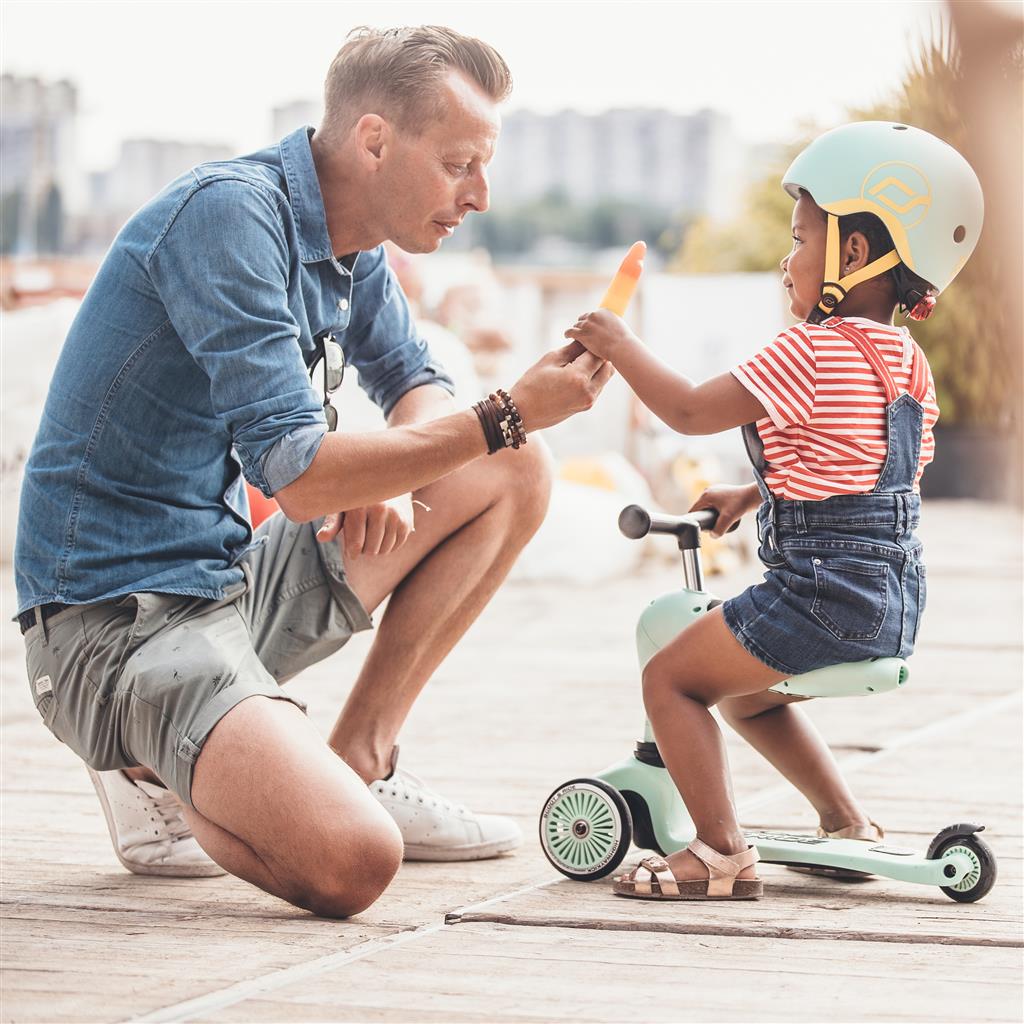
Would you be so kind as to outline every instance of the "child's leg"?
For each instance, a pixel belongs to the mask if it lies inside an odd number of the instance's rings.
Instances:
[[[787,677],[763,665],[742,647],[725,624],[720,608],[715,608],[698,619],[649,661],[643,676],[644,702],[662,758],[686,805],[701,840],[722,854],[734,856],[747,848],[731,801],[726,753],[721,732],[708,708],[724,699],[760,692]],[[672,872],[679,880],[708,878],[708,869],[692,854],[685,851],[668,858]],[[753,867],[741,871],[740,878],[754,877]]]
[[[727,698],[718,705],[720,713],[732,727],[806,797],[819,814],[821,827],[828,833],[852,825],[868,825],[870,820],[849,789],[832,754],[811,722],[794,703],[803,699],[768,692],[746,696]]]

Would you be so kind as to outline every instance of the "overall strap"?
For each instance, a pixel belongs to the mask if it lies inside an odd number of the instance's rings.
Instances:
[[[871,366],[882,383],[886,394],[886,404],[891,405],[896,399],[899,393],[894,379],[882,355],[863,331],[837,317],[833,317],[823,322],[822,326],[832,329],[855,345]]]
[[[822,322],[822,326],[834,330],[855,345],[871,366],[882,383],[886,394],[886,404],[891,405],[899,395],[898,387],[884,358],[867,334],[860,329],[836,316]],[[913,346],[911,376],[909,392],[919,403],[923,403],[927,390],[927,379],[924,356],[916,342],[910,339]]]

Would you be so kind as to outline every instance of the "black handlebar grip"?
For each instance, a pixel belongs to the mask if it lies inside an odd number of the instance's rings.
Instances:
[[[650,514],[639,505],[634,504],[626,507],[621,511],[618,520],[618,525],[621,533],[631,539],[641,539],[651,531],[652,521]]]
[[[687,530],[695,527],[699,530],[709,531],[713,529],[719,515],[718,509],[705,509],[688,513],[683,516],[674,517],[651,516],[643,507],[634,504],[626,507],[620,512],[618,523],[620,531],[629,539],[640,539],[651,533],[667,533],[679,537]],[[739,527],[739,519],[726,531],[731,533]]]

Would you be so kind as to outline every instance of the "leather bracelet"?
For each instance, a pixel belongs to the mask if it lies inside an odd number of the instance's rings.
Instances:
[[[497,405],[490,398],[486,398],[472,406],[479,419],[488,449],[489,456],[505,448],[505,441],[500,427],[499,412]]]
[[[493,454],[505,448],[517,449],[526,443],[526,432],[519,412],[508,392],[498,388],[496,392],[472,406],[477,415],[488,447],[488,454]]]

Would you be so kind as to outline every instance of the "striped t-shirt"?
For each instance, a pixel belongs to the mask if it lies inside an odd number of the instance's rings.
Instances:
[[[885,386],[856,345],[832,328],[803,322],[783,331],[765,349],[730,372],[762,403],[768,415],[755,424],[764,446],[766,484],[775,496],[786,499],[819,500],[838,494],[865,493],[873,490],[885,461],[887,443]],[[907,328],[884,325],[862,318],[845,318],[867,335],[888,365],[900,394],[910,389],[914,346]],[[925,360],[927,383],[920,459],[914,485],[916,492],[924,468],[934,457],[933,427],[939,414],[931,372]]]

